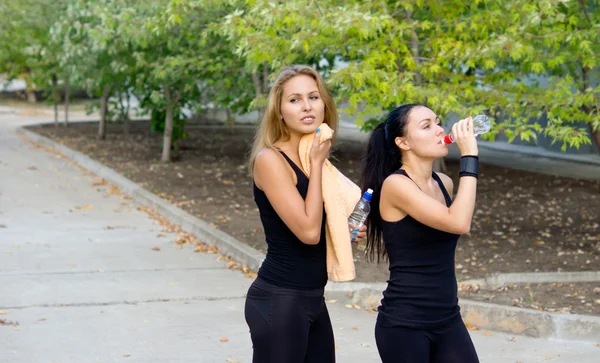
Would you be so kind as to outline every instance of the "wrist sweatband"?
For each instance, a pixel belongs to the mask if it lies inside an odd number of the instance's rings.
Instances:
[[[459,177],[467,176],[471,176],[477,178],[478,178],[479,170],[479,163],[478,156],[468,155],[461,157],[460,162]]]

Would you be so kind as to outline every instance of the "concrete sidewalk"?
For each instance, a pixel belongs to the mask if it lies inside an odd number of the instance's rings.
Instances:
[[[180,248],[173,242],[175,234],[161,231],[162,227],[127,198],[110,192],[108,186],[92,186],[95,179],[64,158],[37,148],[17,136],[12,130],[20,125],[43,122],[40,118],[1,114],[0,119],[0,313],[0,363],[70,362],[76,363],[95,362],[251,362],[251,346],[247,327],[243,316],[244,294],[252,281],[239,272],[226,269],[224,262],[216,260],[216,255],[194,253],[191,247]],[[600,348],[588,343],[548,341],[473,330],[472,335],[482,362],[598,362]],[[372,333],[376,315],[344,306],[342,294],[330,293],[326,299],[338,301],[328,304],[335,330],[338,363],[380,362]]]

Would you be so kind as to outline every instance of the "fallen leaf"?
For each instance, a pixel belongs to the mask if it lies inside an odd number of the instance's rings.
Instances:
[[[106,185],[107,183],[104,179],[100,178],[94,180],[91,184],[92,187]]]
[[[160,251],[160,247],[156,246],[151,249],[154,251]]]
[[[249,278],[256,279],[258,276],[256,272],[250,271],[249,272],[245,272],[244,275]]]
[[[44,318],[41,318],[36,321],[45,321],[48,319]]]
[[[361,343],[360,345],[363,347],[370,347],[370,345],[366,343]]]
[[[229,358],[228,359],[227,357],[226,362],[233,363],[238,363],[241,361],[233,359]]]
[[[118,229],[131,228],[127,226],[122,226],[116,225],[118,226],[112,226],[108,225],[103,228],[106,230],[111,230]]]
[[[11,321],[3,319],[0,319],[0,325],[14,326],[18,326],[20,324],[16,321]]]
[[[102,273],[105,271],[101,269],[98,269],[97,272]]]
[[[483,335],[486,336],[492,336],[493,334],[488,332],[484,332]]]
[[[0,311],[0,315],[8,315],[9,313],[5,311],[1,310]]]
[[[31,166],[30,166],[26,169],[31,170],[37,170],[39,169],[35,166],[33,165]]]
[[[465,323],[465,324],[468,330],[472,330],[475,331],[479,330],[479,328],[475,326],[474,326],[468,322]]]
[[[348,308],[353,308],[353,306],[349,304],[346,304],[345,307]]]
[[[130,354],[123,354],[124,357],[129,357],[132,355]]]
[[[326,301],[328,303],[335,303],[338,301],[334,299]]]
[[[355,326],[351,328],[353,329],[352,330],[356,331],[359,329]]]
[[[356,309],[361,309],[361,307],[355,304],[352,304],[352,307]]]
[[[595,347],[600,348],[600,344],[594,344]]]
[[[0,224],[0,228],[6,228],[6,225],[2,224]]]
[[[227,342],[230,340],[228,338],[224,337],[225,338],[221,338],[220,341],[221,342]]]

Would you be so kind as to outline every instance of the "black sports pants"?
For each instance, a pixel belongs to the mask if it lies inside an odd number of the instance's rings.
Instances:
[[[250,330],[253,347],[253,363],[335,363],[334,339],[331,322],[324,300],[323,289],[311,290],[298,290],[279,287],[266,282],[259,277],[254,281],[247,294],[245,309],[245,317]]]
[[[423,330],[400,327],[389,327],[383,326],[378,322],[375,328],[375,337],[380,356],[383,363],[479,363],[476,352],[469,334],[460,316],[456,316],[448,325],[435,329]]]

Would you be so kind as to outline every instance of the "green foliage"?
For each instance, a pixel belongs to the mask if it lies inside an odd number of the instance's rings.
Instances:
[[[170,106],[183,131],[183,109],[195,111],[218,107],[235,112],[244,112],[262,105],[272,76],[284,66],[297,63],[312,65],[320,71],[337,96],[338,104],[366,131],[372,129],[387,111],[403,103],[426,103],[444,118],[485,112],[495,120],[493,132],[485,136],[492,141],[501,133],[511,141],[519,139],[535,143],[541,135],[567,148],[591,142],[589,129],[597,135],[600,124],[598,55],[600,51],[600,0],[405,0],[318,0],[151,0],[142,2],[134,0],[25,0],[0,3],[0,16],[8,21],[0,22],[0,71],[15,76],[29,75],[32,82],[46,87],[53,76],[68,77],[75,87],[84,87],[97,96],[110,87],[112,97],[132,91],[161,131],[159,118]],[[174,140],[185,134],[177,131]]]
[[[232,13],[223,26],[224,33],[236,44],[235,52],[245,58],[248,68],[254,68],[266,60],[276,68],[301,61],[309,57],[316,59],[334,59],[337,63],[328,80],[337,93],[339,101],[347,102],[346,113],[356,116],[360,125],[369,131],[387,110],[404,103],[426,103],[443,117],[486,112],[496,120],[496,126],[488,138],[493,139],[498,132],[504,132],[512,142],[516,137],[534,142],[539,134],[544,134],[557,142],[576,147],[590,142],[589,134],[582,131],[581,123],[590,125],[596,131],[600,122],[597,59],[600,49],[599,27],[600,13],[598,1],[502,0],[478,0],[346,1],[326,0],[310,2],[293,0],[284,2],[262,1],[246,1],[249,9]],[[543,128],[529,121],[548,117],[549,125]]]
[[[9,79],[21,77],[26,80],[28,88],[35,89],[37,83],[43,88],[47,86],[56,65],[55,52],[47,52],[47,47],[49,40],[48,30],[52,24],[60,19],[66,7],[67,0],[22,0],[18,1],[0,1],[0,8],[0,58],[0,73],[6,73]]]

